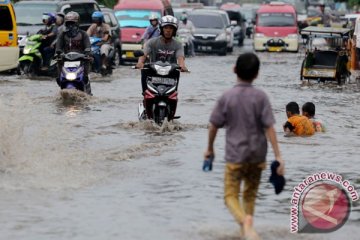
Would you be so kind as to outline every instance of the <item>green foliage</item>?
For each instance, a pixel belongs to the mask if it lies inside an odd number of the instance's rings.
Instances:
[[[114,5],[119,1],[117,0],[98,0],[98,3],[107,7],[113,9]]]
[[[353,6],[358,5],[359,7],[360,3],[360,0],[348,0],[348,4],[351,6]]]

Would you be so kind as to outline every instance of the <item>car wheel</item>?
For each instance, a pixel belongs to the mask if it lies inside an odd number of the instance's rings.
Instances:
[[[227,52],[232,53],[233,51],[233,47],[228,47],[227,50]]]

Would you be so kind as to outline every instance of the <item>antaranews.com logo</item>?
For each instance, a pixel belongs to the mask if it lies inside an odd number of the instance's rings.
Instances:
[[[293,233],[325,233],[335,231],[344,225],[350,215],[352,203],[359,199],[359,194],[351,183],[347,180],[343,180],[341,175],[330,172],[320,172],[307,177],[294,188],[291,201],[291,206],[290,231]]]

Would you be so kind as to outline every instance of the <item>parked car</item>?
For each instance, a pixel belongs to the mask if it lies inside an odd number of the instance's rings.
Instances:
[[[197,9],[193,10],[192,14],[196,14],[204,12],[207,13],[212,13],[216,15],[220,16],[225,26],[226,33],[227,49],[228,52],[232,52],[233,51],[234,41],[234,29],[231,25],[230,19],[226,11],[221,10],[203,9]]]
[[[115,51],[114,60],[114,64],[119,64],[120,66],[121,46],[121,33],[120,26],[117,20],[113,10],[109,8],[101,7],[101,11],[103,12],[104,16],[104,21],[108,24],[110,25],[112,38],[112,42],[114,46]]]
[[[243,45],[243,42],[245,38],[246,27],[245,26],[245,20],[243,16],[240,11],[241,8],[239,4],[237,4],[230,2],[232,3],[226,3],[222,5],[221,5],[220,9],[226,11],[229,17],[231,25],[233,28],[234,36],[234,40],[238,41],[238,45],[241,46]]]
[[[17,39],[17,30],[16,26],[15,15],[12,3],[8,0],[0,1],[0,17],[1,15],[0,27],[0,71],[10,70],[16,68],[19,54]]]
[[[20,50],[21,51],[25,45],[27,35],[28,36],[37,33],[40,29],[44,27],[41,17],[45,12],[49,13],[54,13],[61,12],[65,14],[71,11],[77,12],[80,16],[80,28],[86,31],[91,24],[92,20],[91,16],[94,11],[100,11],[100,7],[95,0],[57,0],[51,1],[41,0],[37,1],[27,0],[16,2],[14,6],[15,11],[18,30],[18,39]]]
[[[228,46],[228,27],[224,21],[222,16],[218,12],[208,11],[193,11],[188,14],[188,19],[192,21],[195,26],[194,43],[194,47],[196,52],[204,52],[217,53],[220,55],[226,55]]]

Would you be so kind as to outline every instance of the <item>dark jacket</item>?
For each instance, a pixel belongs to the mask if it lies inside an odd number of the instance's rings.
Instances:
[[[59,36],[57,40],[56,47],[56,52],[66,53],[71,52],[77,52],[86,54],[90,54],[91,48],[90,40],[89,37],[85,31],[81,30],[80,29],[78,33],[75,37],[71,38],[70,38],[64,30]]]

